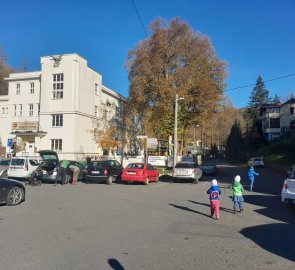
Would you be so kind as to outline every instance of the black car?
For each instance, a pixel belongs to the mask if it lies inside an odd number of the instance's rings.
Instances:
[[[86,182],[103,182],[107,184],[111,184],[113,182],[121,179],[122,171],[123,171],[123,167],[118,161],[114,160],[106,160],[102,161],[93,161],[89,163],[88,164],[86,168],[86,174],[85,178]]]
[[[5,204],[9,206],[12,206],[17,205],[24,201],[25,201],[25,188],[23,184],[18,181],[4,178],[0,178],[0,204]]]
[[[78,176],[78,180],[80,180],[80,181],[85,179],[85,172],[84,165],[79,162],[70,160],[68,160],[68,165],[66,169],[64,174],[60,173],[61,165],[63,161],[62,159],[52,170],[47,171],[43,171],[43,173],[41,177],[42,182],[60,183],[61,182],[65,184],[70,182],[72,178],[73,174],[73,171],[68,167],[71,165],[77,166],[80,170],[80,172]]]

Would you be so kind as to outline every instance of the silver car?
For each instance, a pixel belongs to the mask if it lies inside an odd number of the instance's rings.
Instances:
[[[193,162],[178,162],[173,169],[172,177],[173,181],[173,182],[183,180],[192,180],[194,184],[195,183],[199,183],[198,182],[202,176],[202,171],[197,163]]]
[[[295,204],[295,169],[293,169],[288,172],[288,176],[287,179],[284,180],[282,189],[281,194],[281,199],[283,203]]]
[[[204,174],[208,174],[217,175],[217,167],[214,161],[204,161],[202,165],[201,164],[201,169],[203,173]]]

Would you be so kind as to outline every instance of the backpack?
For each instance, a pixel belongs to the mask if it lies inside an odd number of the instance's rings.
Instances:
[[[215,190],[211,192],[210,195],[210,200],[215,200],[219,199],[219,191]]]

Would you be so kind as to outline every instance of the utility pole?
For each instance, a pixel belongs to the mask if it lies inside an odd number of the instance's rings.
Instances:
[[[178,109],[178,102],[179,100],[183,100],[185,98],[178,98],[178,94],[176,94],[175,99],[175,107],[174,124],[174,152],[173,150],[174,154],[174,159],[173,166],[175,166],[177,162],[177,147],[178,149],[177,144],[178,143],[177,136],[177,129],[178,131],[177,127]]]

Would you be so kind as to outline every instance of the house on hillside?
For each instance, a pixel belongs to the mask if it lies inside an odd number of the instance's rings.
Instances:
[[[260,115],[262,119],[262,131],[266,139],[270,142],[278,139],[283,136],[295,136],[295,99],[293,97],[284,103],[268,104],[263,104],[260,109]]]
[[[50,149],[58,152],[60,158],[80,160],[87,156],[102,155],[105,149],[100,148],[94,141],[93,136],[89,131],[94,128],[94,121],[112,120],[117,119],[119,123],[122,116],[122,109],[126,101],[125,97],[108,88],[102,84],[102,75],[88,67],[87,60],[76,53],[41,57],[41,71],[30,72],[12,73],[5,79],[8,83],[8,96],[0,96],[0,134],[2,145],[6,147],[6,154],[9,155],[17,150],[20,154],[33,155],[40,150]]]

